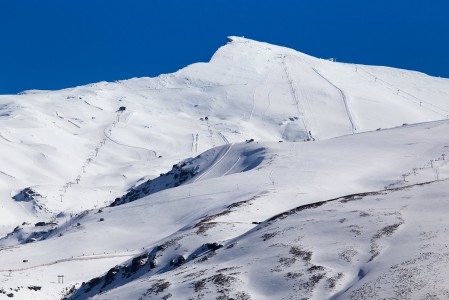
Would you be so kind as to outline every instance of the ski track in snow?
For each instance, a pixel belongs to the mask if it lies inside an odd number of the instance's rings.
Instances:
[[[212,129],[208,118],[206,121],[207,131],[209,135],[211,141],[212,147],[216,147],[216,145],[214,137],[214,133]]]
[[[225,144],[229,144],[229,142],[227,138],[221,133],[223,132],[217,132],[217,133],[222,139]]]
[[[265,125],[265,118],[266,114],[268,111],[271,105],[271,95],[273,90],[271,88],[270,90],[267,97],[268,101],[268,104],[265,109],[261,117],[261,118],[264,122]]]
[[[375,75],[363,68],[359,65],[355,65],[357,69],[359,69],[363,71],[367,74],[374,78],[376,82],[379,82],[389,89],[392,93],[396,92],[396,94],[407,100],[412,102],[416,104],[442,116],[447,119],[449,115],[449,111],[445,110],[438,106],[422,100],[415,96],[411,94],[384,80]],[[421,104],[425,104],[427,106],[425,106]],[[405,97],[404,94],[407,96],[409,97]]]
[[[78,128],[82,128],[81,127],[72,121],[71,120],[67,120],[67,121]]]
[[[284,69],[290,88],[293,102],[301,118],[304,128],[306,132],[306,136],[307,136],[309,140],[312,140],[311,132],[308,127],[305,113],[304,109],[301,104],[295,88],[294,85],[292,78],[290,76],[289,71],[288,73],[287,63],[284,56],[283,63]]]
[[[0,138],[1,138],[6,141],[10,143],[16,144],[20,144],[21,143],[14,142],[6,138],[1,134],[0,133]]]
[[[264,126],[266,126],[266,114],[268,111],[271,105],[271,95],[273,90],[272,85],[271,83],[270,85],[270,79],[272,78],[272,74],[270,72],[265,78],[263,85],[263,87],[269,87],[268,93],[266,94],[266,98],[268,103],[263,111],[261,116],[260,118],[262,121]]]
[[[273,175],[274,171],[274,169],[270,170],[270,171],[268,175],[269,179],[271,183],[272,184],[274,185],[275,183]]]
[[[48,263],[35,265],[27,267],[14,269],[14,268],[3,270],[0,269],[0,272],[20,272],[41,267],[45,267],[54,265],[66,262],[77,261],[95,260],[112,258],[123,257],[131,257],[136,255],[136,253],[130,253],[128,254],[96,254],[77,257],[68,258],[56,260]]]
[[[0,170],[0,174],[2,174],[10,178],[15,178],[15,177],[5,172],[1,171]]]
[[[135,149],[142,150],[152,153],[153,158],[156,158],[157,156],[157,154],[155,150],[153,150],[141,147],[129,145],[124,144],[119,142],[115,140],[109,136],[108,136],[106,132],[104,130],[104,136],[110,141],[116,144],[121,146]]]
[[[258,88],[258,85],[256,85],[253,91],[252,100],[252,105],[248,120],[249,121],[251,121],[251,119],[253,116],[255,110],[256,104],[256,92]]]
[[[313,71],[323,79],[331,85],[336,89],[338,90],[340,94],[346,111],[349,121],[351,125],[353,135],[356,132],[357,128],[348,105],[346,96],[344,92],[327,78],[319,72],[316,68],[312,67]]]
[[[217,160],[201,174],[191,183],[194,183],[198,181],[213,170],[218,164],[226,158],[226,156],[229,152],[233,146],[232,142],[231,144],[226,145],[227,148],[221,157]]]
[[[90,106],[98,109],[102,111],[103,111],[103,109],[90,103],[85,100],[84,101],[85,103]]]
[[[241,157],[239,155],[237,159],[234,163],[223,175],[224,176],[228,175],[234,168],[238,163],[240,161]]]
[[[125,147],[142,150],[146,151],[151,152],[153,157],[156,158],[157,154],[155,150],[153,150],[137,146],[128,145],[117,141],[115,140],[111,137],[112,133],[112,129],[118,125],[116,124],[126,124],[123,126],[127,126],[126,125],[133,114],[131,111],[130,113],[124,114],[120,114],[122,113],[117,114],[117,121],[112,122],[112,127],[109,128],[110,135],[107,134],[105,128],[103,131],[104,136],[109,140],[118,145]],[[124,115],[124,119],[121,123],[120,121],[120,117],[122,116]]]

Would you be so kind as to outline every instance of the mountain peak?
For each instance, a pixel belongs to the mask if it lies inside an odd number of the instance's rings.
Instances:
[[[233,43],[254,42],[259,42],[254,40],[246,38],[243,35],[242,37],[236,36],[228,36],[227,39],[227,43]]]

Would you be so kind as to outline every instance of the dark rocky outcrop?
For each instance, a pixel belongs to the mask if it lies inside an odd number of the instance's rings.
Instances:
[[[149,180],[143,183],[136,187],[130,189],[127,194],[119,198],[116,198],[114,202],[109,205],[112,207],[134,201],[157,192],[167,189],[179,186],[183,184],[197,174],[199,167],[193,163],[193,159],[190,159],[174,165],[173,166],[172,170],[167,173],[161,175],[153,180]]]

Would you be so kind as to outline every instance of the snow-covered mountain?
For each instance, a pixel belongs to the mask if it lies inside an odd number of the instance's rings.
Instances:
[[[442,278],[448,265],[444,214],[446,209],[449,143],[449,80],[398,69],[339,63],[313,57],[285,48],[231,36],[227,43],[216,52],[210,62],[193,64],[175,73],[152,78],[138,78],[111,83],[105,82],[58,91],[27,91],[18,95],[0,95],[0,150],[3,158],[0,167],[0,298],[35,299],[189,299],[427,299],[449,296],[449,284]]]

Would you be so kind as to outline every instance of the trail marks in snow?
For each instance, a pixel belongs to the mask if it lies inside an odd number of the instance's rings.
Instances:
[[[356,70],[361,70],[373,78],[375,82],[379,82],[393,93],[407,100],[416,104],[417,105],[442,116],[445,118],[449,118],[449,111],[427,101],[425,101],[408,92],[405,91],[375,75],[363,68],[359,65],[355,65]]]
[[[353,135],[356,132],[357,128],[354,121],[352,114],[349,108],[347,98],[344,92],[337,86],[333,83],[326,77],[319,72],[316,68],[312,67],[313,71],[331,85],[336,89],[338,90],[341,96],[349,121],[351,125]]]
[[[194,183],[198,181],[213,170],[213,169],[217,167],[218,164],[226,158],[226,156],[229,152],[233,146],[233,144],[229,144],[225,146],[227,147],[223,154],[210,166],[192,182]]]
[[[301,118],[307,138],[308,140],[312,140],[313,138],[309,129],[308,123],[306,117],[304,106],[300,103],[300,100],[297,94],[297,91],[294,85],[294,83],[292,79],[288,70],[287,61],[286,63],[286,58],[284,55],[282,62],[284,69],[285,74],[290,87],[290,88],[292,99],[297,110]]]
[[[35,265],[22,268],[15,268],[4,270],[0,270],[0,272],[4,272],[2,273],[9,272],[19,272],[27,270],[50,266],[66,262],[75,261],[83,261],[105,259],[123,257],[131,257],[136,255],[136,253],[130,253],[128,254],[97,254],[75,257],[74,257],[62,259],[57,260],[47,263]]]
[[[248,119],[248,121],[251,121],[251,119],[254,113],[256,105],[256,94],[257,86],[256,86],[253,91],[252,100],[252,105],[250,113]]]
[[[222,139],[225,144],[229,144],[229,142],[227,138],[221,133],[223,132],[217,132],[217,133]]]

